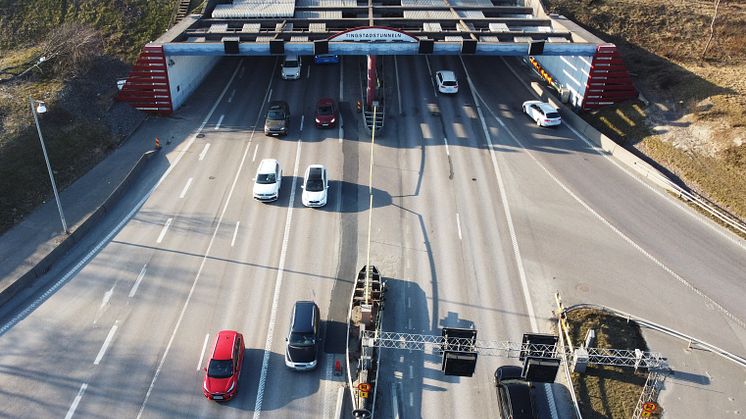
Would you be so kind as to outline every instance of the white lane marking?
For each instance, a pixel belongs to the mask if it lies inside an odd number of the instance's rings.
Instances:
[[[431,85],[433,89],[434,94],[437,98],[437,92],[434,77],[435,76],[430,65],[429,58],[428,56],[425,56],[428,70],[428,77],[431,83]]]
[[[308,68],[307,75],[307,79],[310,79],[311,66],[309,65],[306,67]]]
[[[407,307],[408,309],[411,308],[411,297],[407,297]]]
[[[132,298],[136,293],[143,278],[144,278],[147,268],[147,264],[145,264],[142,268],[136,280],[129,293],[129,298]]]
[[[402,103],[400,87],[400,80],[398,71],[397,56],[394,56],[394,64],[396,83],[397,91],[398,103],[399,111],[399,115],[402,115],[403,111],[402,110]]]
[[[7,331],[36,309],[63,285],[97,254],[101,250],[132,218],[177,165],[196,140],[197,137],[204,128],[222,99],[233,80],[241,67],[242,61],[236,68],[231,78],[207,115],[203,120],[199,128],[190,138],[183,149],[178,152],[173,162],[166,170],[155,185],[145,194],[122,220],[118,223],[114,229],[110,232],[71,269],[61,278],[45,292],[24,309],[12,318],[0,328],[0,336],[4,335]]]
[[[179,197],[181,199],[183,199],[185,196],[193,180],[194,179],[190,177],[187,181]]]
[[[343,123],[342,115],[340,112],[339,116],[338,127],[338,142],[341,143],[343,142],[344,133],[343,126],[342,127]]]
[[[158,378],[169,353],[177,332],[180,326],[195,290],[203,269],[205,265],[227,209],[247,156],[256,131],[252,131],[231,187],[224,206],[219,218],[217,224],[204,255],[191,288],[175,325],[168,343],[149,386],[136,419],[141,418],[155,384]],[[270,86],[271,86],[272,79],[270,79]]]
[[[241,67],[240,69],[240,73],[239,78],[243,78],[245,73],[245,67]],[[235,69],[238,70],[238,69],[239,68]],[[240,63],[239,66],[240,68]],[[274,71],[274,68],[273,69]]]
[[[269,321],[262,365],[253,418],[257,419],[260,417],[265,389],[272,344],[280,292],[282,286],[286,256],[293,210],[300,158],[302,141],[298,139],[290,199],[290,204],[287,213],[282,243],[280,258],[277,269],[277,274]]]
[[[444,142],[447,156],[450,156],[449,147],[448,142],[446,137],[443,138]]]
[[[538,326],[532,301],[529,292],[525,270],[523,264],[523,260],[520,251],[509,205],[501,172],[497,162],[496,156],[490,134],[483,115],[480,102],[476,95],[475,87],[471,79],[465,64],[463,58],[459,57],[466,76],[467,81],[480,121],[485,138],[489,146],[491,160],[495,173],[502,202],[513,249],[522,289],[532,331],[538,331]]]
[[[102,309],[110,300],[113,294],[113,291],[115,287],[115,284],[112,288],[107,291],[104,295],[99,309]]]
[[[173,221],[173,218],[168,218],[161,231],[157,239],[157,243],[161,243],[165,236],[169,228]]]
[[[231,93],[231,94],[227,100],[227,103],[231,103],[236,92],[236,89],[233,89]]]
[[[413,371],[413,366],[411,365],[409,365],[409,377],[412,378],[414,376]]]
[[[214,129],[218,131],[223,121],[225,115],[223,113],[219,118],[218,122],[215,127]]]
[[[202,161],[205,157],[209,149],[211,144],[210,143],[206,143],[202,151],[199,155],[199,161]]]
[[[337,418],[342,417],[342,412],[344,396],[344,392],[345,388],[343,387],[339,387],[337,394],[337,401],[335,410],[335,414],[334,418]]]
[[[206,349],[209,338],[209,334],[210,333],[206,334],[198,361],[196,369],[198,371],[201,369],[202,363]]]
[[[333,396],[329,391],[328,387],[334,383],[332,375],[333,363],[333,355],[330,354],[326,356],[326,366],[324,374],[323,408],[322,410],[323,414],[322,418],[331,418],[331,400],[330,400]]]
[[[304,131],[303,130],[304,122],[304,115],[302,115],[301,119],[300,128],[300,132]]]
[[[269,94],[267,97],[266,103],[267,102],[268,104],[271,98],[272,94],[272,92],[273,90],[270,87]]]
[[[458,235],[460,240],[463,240],[462,236],[462,232],[460,222],[460,218],[459,213],[456,213],[456,219],[457,223]]]
[[[78,392],[66,414],[65,419],[70,419],[73,417],[76,410],[88,386],[88,383],[83,383],[80,388]]]
[[[258,143],[255,147],[252,159],[252,162],[254,162],[256,158],[259,144]]]
[[[231,247],[234,247],[237,235],[238,230],[240,223],[240,221],[237,221],[235,227],[231,242]]]
[[[93,365],[99,365],[109,346],[115,334],[118,327],[118,319],[110,330],[103,344],[94,361]]]
[[[413,394],[411,391],[409,394],[409,403],[410,407],[413,407]]]

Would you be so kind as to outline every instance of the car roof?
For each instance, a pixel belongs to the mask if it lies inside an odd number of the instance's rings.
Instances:
[[[221,330],[217,335],[213,353],[212,359],[223,360],[227,360],[232,359],[233,348],[233,344],[238,332],[231,330]]]
[[[291,332],[304,333],[312,333],[314,330],[314,319],[316,315],[316,304],[312,301],[296,301],[294,308],[291,328]]]
[[[277,160],[275,159],[267,158],[269,159],[264,159],[260,162],[259,166],[258,171],[263,172],[274,172],[275,168],[275,166],[279,164]]]
[[[437,72],[440,73],[444,81],[456,81],[455,73],[453,71],[449,70],[441,70]]]
[[[283,109],[283,110],[288,108],[288,103],[285,101],[271,101],[269,105],[269,109]]]
[[[557,112],[557,109],[550,104],[549,103],[541,102],[540,102],[536,104],[545,112]]]

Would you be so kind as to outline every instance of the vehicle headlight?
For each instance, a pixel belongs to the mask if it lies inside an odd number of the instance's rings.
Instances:
[[[205,382],[203,382],[203,389],[207,392],[209,392],[209,389],[207,387],[207,383]]]
[[[234,390],[235,386],[235,380],[231,385],[227,391],[228,392],[232,392]]]
[[[320,119],[317,117],[315,119],[316,124],[317,123],[321,123]]]
[[[330,123],[334,123],[336,122],[336,118],[331,118]]]

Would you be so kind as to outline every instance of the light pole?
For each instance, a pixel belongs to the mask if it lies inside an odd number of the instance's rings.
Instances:
[[[57,189],[56,184],[51,167],[42,135],[40,127],[37,113],[45,113],[47,109],[43,101],[35,101],[30,95],[29,97],[31,109],[35,122],[45,160],[53,190],[57,205],[64,233],[69,235],[69,232],[62,208],[61,203]],[[35,103],[38,106],[35,108]]]

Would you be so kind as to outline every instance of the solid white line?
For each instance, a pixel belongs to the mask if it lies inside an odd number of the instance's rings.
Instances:
[[[334,419],[337,419],[342,417],[343,402],[344,398],[344,393],[345,387],[339,387],[337,395],[337,400]]]
[[[223,114],[222,114],[219,119],[217,124],[216,125],[214,129],[217,130],[219,129],[223,121],[225,115]]]
[[[330,394],[328,387],[334,383],[332,375],[333,367],[333,355],[329,354],[326,357],[324,377],[323,404],[323,408],[322,410],[323,414],[322,418],[331,418],[331,413],[330,411],[331,407],[331,398],[334,396]]]
[[[194,179],[190,177],[184,187],[179,197],[181,199],[183,199],[185,196],[193,180]]]
[[[301,119],[300,128],[300,132],[304,131],[303,130],[304,122],[304,115],[302,115]]]
[[[447,139],[448,138],[444,137],[444,142],[447,156],[450,156],[449,148]]]
[[[400,80],[398,71],[397,56],[394,56],[394,64],[396,83],[398,100],[399,114],[402,115],[402,103],[400,87]]]
[[[227,103],[231,103],[236,92],[236,89],[233,89],[231,93],[231,94],[227,100]]]
[[[338,127],[338,142],[341,143],[343,142],[344,133],[343,126],[342,128],[343,122],[342,115],[340,112],[339,116]]]
[[[462,234],[460,223],[460,217],[458,212],[456,215],[457,226],[459,239],[463,241]]]
[[[282,286],[291,223],[292,219],[293,207],[298,176],[298,170],[300,159],[302,142],[298,139],[294,168],[293,179],[291,187],[290,204],[287,213],[284,231],[280,258],[277,269],[277,274],[266,339],[259,383],[254,411],[253,419],[258,419],[261,413],[270,356],[272,352],[272,344],[280,293]]]
[[[118,321],[117,320],[110,330],[103,344],[94,361],[93,365],[99,365],[109,346],[115,334],[118,327],[117,325]]]
[[[479,100],[476,95],[476,91],[462,57],[459,57],[465,72],[470,91],[477,111],[485,138],[489,146],[491,160],[495,173],[502,202],[513,249],[522,289],[532,331],[538,331],[538,326],[532,301],[529,292],[523,260],[521,255],[506,193],[502,175],[499,167],[490,134],[486,124]],[[498,120],[502,124],[502,121]]]
[[[240,62],[229,81],[196,132],[190,138],[185,145],[185,147],[178,152],[173,162],[166,170],[155,185],[151,188],[120,222],[92,249],[71,269],[53,285],[33,302],[12,318],[0,328],[0,336],[1,336],[36,309],[53,294],[86,264],[124,227],[140,209],[153,193],[168,176],[171,172],[178,164],[204,128],[222,99],[233,80],[241,67]]]
[[[252,162],[254,162],[256,158],[259,144],[258,143],[255,147],[254,154],[253,152]]]
[[[267,97],[267,98],[266,102],[269,103],[271,99],[272,95],[273,88],[272,90],[270,87],[269,93]]]
[[[141,282],[145,275],[147,267],[146,263],[142,268],[136,280],[129,293],[129,298],[132,298],[136,293],[138,289]]]
[[[86,390],[88,385],[87,383],[83,383],[80,388],[74,400],[66,414],[65,419],[70,419],[73,417],[76,410]]]
[[[202,151],[199,156],[199,161],[202,161],[206,155],[208,150],[209,150],[211,144],[210,143],[206,143]]]
[[[231,247],[234,247],[237,235],[238,230],[240,223],[240,221],[237,221],[235,227],[231,243]]]
[[[144,398],[137,416],[137,419],[141,418],[155,384],[158,378],[169,353],[177,332],[180,326],[204,267],[209,256],[209,254],[218,232],[229,203],[239,178],[240,173],[245,161],[256,131],[252,131],[237,172],[217,224],[202,260],[189,293],[175,325],[168,343]],[[223,93],[224,94],[230,84],[230,80]],[[271,86],[272,80],[271,78],[268,88]],[[217,102],[213,109],[217,106]]]
[[[161,243],[165,236],[173,220],[173,218],[168,218],[159,235],[157,239],[157,243]]]
[[[198,371],[201,369],[202,363],[206,349],[209,338],[209,333],[205,335],[205,338],[203,344],[198,362],[196,369]]]
[[[391,389],[392,397],[392,406],[393,418],[391,419],[399,419],[400,415],[398,407],[397,387],[397,383],[392,383],[392,391]]]

